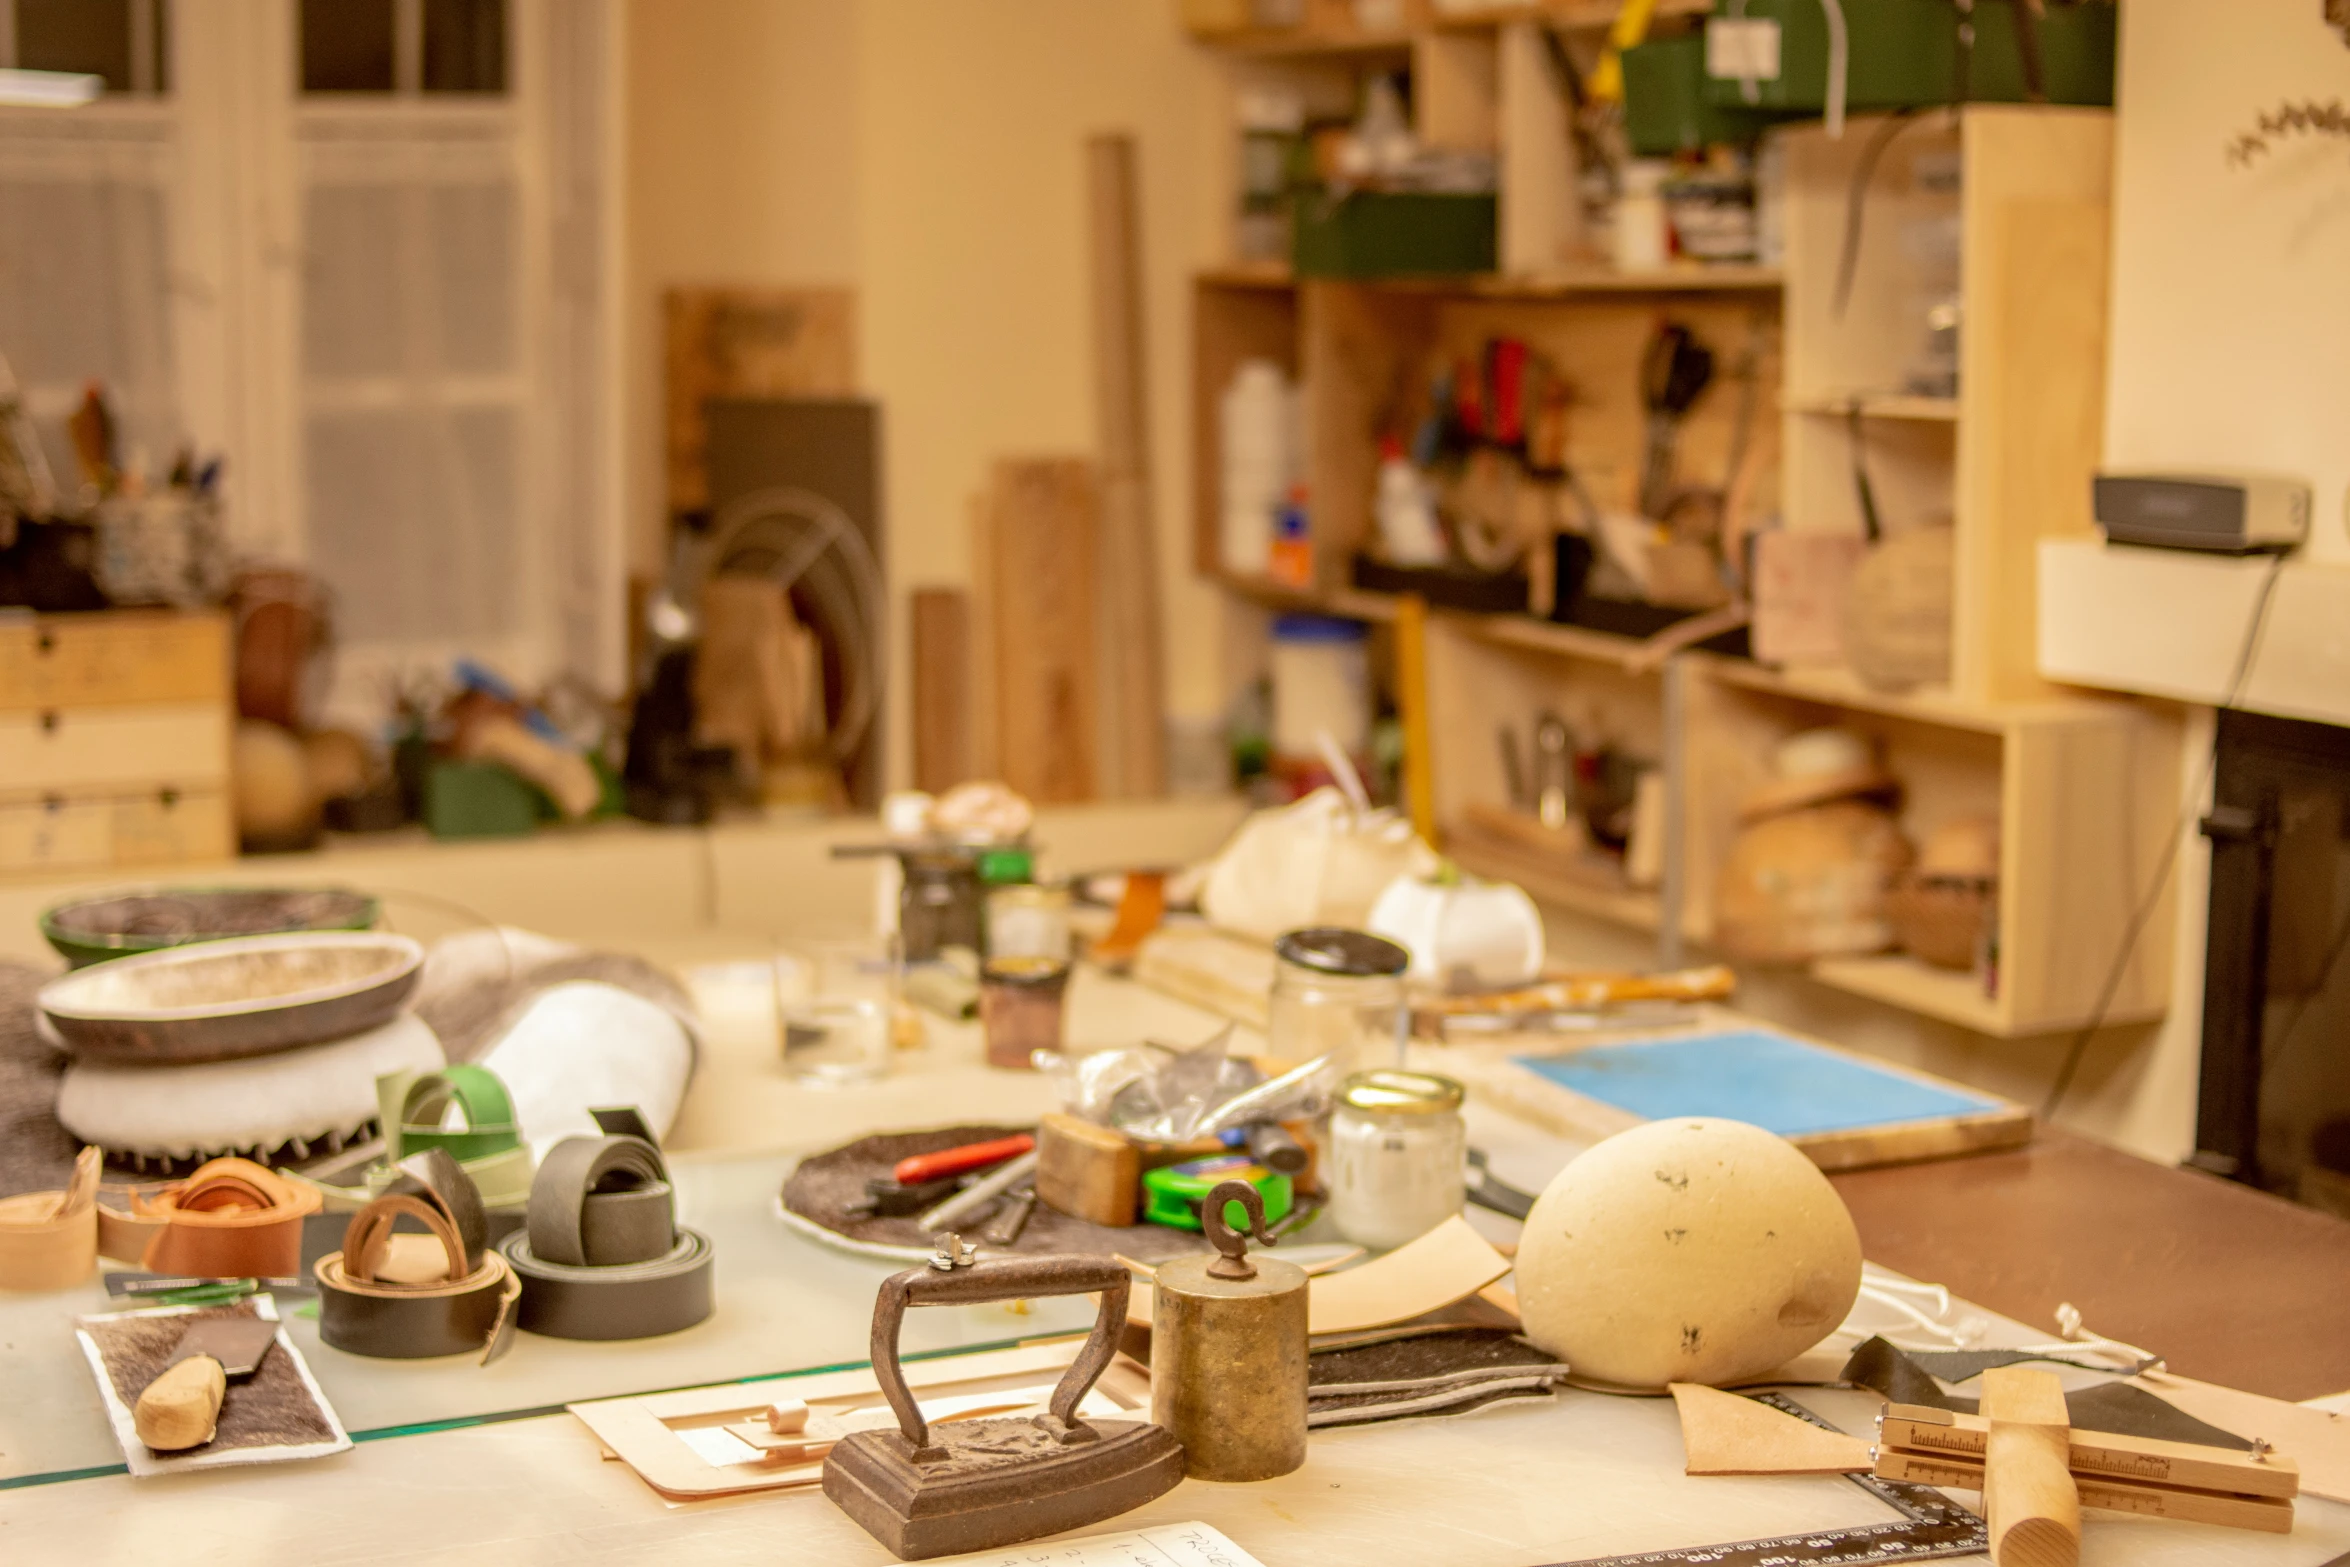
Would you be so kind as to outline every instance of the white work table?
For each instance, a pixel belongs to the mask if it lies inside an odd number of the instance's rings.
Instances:
[[[295,1337],[359,1445],[327,1460],[137,1480],[117,1474],[0,1489],[0,1562],[85,1564],[464,1563],[880,1564],[893,1559],[817,1492],[765,1494],[678,1506],[663,1501],[568,1414],[542,1415],[393,1436],[363,1433],[428,1417],[478,1415],[839,1362],[838,1340],[861,1343],[880,1263],[840,1255],[789,1233],[765,1209],[789,1157],[880,1128],[1034,1116],[1051,1098],[1046,1080],[980,1066],[974,1029],[944,1026],[896,1079],[821,1093],[782,1080],[753,970],[710,969],[693,977],[712,1035],[703,1075],[679,1125],[675,1163],[687,1220],[717,1233],[721,1310],[703,1327],[635,1346],[573,1346],[525,1336],[500,1364],[362,1362],[317,1345],[314,1323],[296,1321]],[[1088,1533],[1204,1519],[1271,1567],[1409,1563],[1519,1567],[1883,1520],[1882,1503],[1836,1478],[1686,1478],[1673,1403],[1571,1392],[1458,1417],[1317,1433],[1301,1471],[1253,1486],[1186,1482],[1161,1500]],[[0,1406],[0,1475],[85,1467],[41,1460],[103,1435],[95,1394],[66,1322],[100,1302],[94,1287],[0,1303],[0,1339],[11,1394]],[[2091,1515],[2083,1562],[2318,1567],[2350,1552],[2350,1507],[2304,1498],[2292,1537]],[[1091,1045],[1147,1033],[1179,1042],[1205,1037],[1216,1020],[1163,997],[1087,972],[1073,993],[1071,1041]],[[1538,1190],[1575,1148],[1472,1104],[1472,1136],[1503,1179]],[[994,1307],[939,1311],[930,1344],[999,1341],[1077,1326],[1083,1302],[1039,1303],[1032,1316]],[[1847,1430],[1866,1430],[1874,1396],[1818,1390],[1802,1400]],[[1993,1342],[2025,1342],[2047,1330],[1999,1322]],[[1500,1239],[1515,1224],[1473,1209],[1474,1221]]]

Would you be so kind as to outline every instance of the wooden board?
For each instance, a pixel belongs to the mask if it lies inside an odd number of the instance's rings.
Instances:
[[[856,391],[855,295],[846,288],[695,287],[664,291],[665,369],[666,502],[672,513],[710,505],[704,402],[713,397],[846,397]]]
[[[1503,1047],[1455,1048],[1453,1073],[1488,1101],[1563,1136],[1594,1142],[1660,1115],[1713,1115],[1755,1122],[1777,1131],[1826,1171],[1943,1157],[2026,1142],[2033,1119],[2024,1107],[1929,1076],[1812,1041],[1741,1024],[1715,1025],[1698,1032],[1599,1040],[1521,1060]],[[1749,1047],[1732,1042],[1742,1035],[1761,1041]]]
[[[971,714],[970,663],[973,644],[968,594],[955,588],[916,588],[911,595],[911,660],[913,703],[912,745],[915,788],[938,794],[974,776],[968,751]]]
[[[1130,133],[1091,136],[1086,143],[1101,493],[1099,561],[1102,614],[1096,623],[1103,673],[1098,689],[1103,702],[1102,791],[1113,797],[1154,797],[1164,791],[1166,766],[1163,679],[1163,642],[1152,482],[1136,141]]]
[[[1096,637],[1099,500],[1093,465],[1081,458],[1037,457],[999,460],[995,467],[982,534],[986,552],[974,563],[988,604],[997,774],[1038,805],[1092,800],[1097,795],[1099,706]]]

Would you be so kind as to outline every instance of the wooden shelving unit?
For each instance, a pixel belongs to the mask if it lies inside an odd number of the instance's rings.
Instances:
[[[1438,280],[1299,280],[1278,262],[1215,266],[1195,278],[1195,546],[1200,571],[1246,605],[1393,622],[1395,600],[1349,586],[1350,557],[1371,534],[1377,433],[1408,424],[1431,374],[1503,335],[1527,342],[1574,383],[1568,460],[1603,508],[1629,510],[1647,423],[1637,390],[1640,353],[1661,317],[1683,323],[1714,350],[1720,379],[1681,424],[1676,461],[1694,482],[1715,482],[1729,452],[1737,408],[1727,369],[1748,352],[1759,366],[1755,421],[1767,427],[1753,510],[1798,531],[1860,533],[1855,450],[1888,530],[1949,525],[1955,586],[1953,670],[1946,686],[1897,692],[1872,689],[1843,667],[1776,669],[1699,652],[1658,658],[1633,639],[1529,617],[1432,613],[1424,642],[1436,824],[1446,850],[1473,872],[1515,880],[1547,905],[1702,947],[1713,938],[1713,890],[1738,828],[1738,804],[1764,779],[1775,744],[1795,731],[1833,723],[1869,736],[1904,785],[1900,820],[1913,841],[1960,817],[1996,817],[2002,828],[1996,959],[1990,972],[1941,971],[1900,953],[1819,961],[1809,971],[1819,984],[1994,1037],[2045,1036],[2087,1021],[2173,826],[2181,782],[2181,726],[2175,709],[2077,694],[2039,679],[2034,666],[2036,541],[2084,531],[2101,426],[2106,212],[2112,117],[2101,111],[1978,105],[1889,127],[1862,117],[1835,142],[1813,127],[1786,130],[1785,268],[1681,266],[1632,276],[1579,264],[1563,113],[1542,30],[1585,50],[1617,7],[1575,0],[1463,10],[1414,4],[1402,35],[1349,33],[1349,6],[1315,1],[1300,35],[1216,41],[1238,80],[1269,69],[1328,86],[1408,60],[1424,140],[1497,153],[1504,215],[1499,274]],[[1672,868],[1657,887],[1629,886],[1618,859],[1537,849],[1492,824],[1507,796],[1498,732],[1509,725],[1530,761],[1533,721],[1542,713],[1667,771]],[[1235,367],[1268,357],[1299,383],[1317,570],[1303,591],[1226,571],[1218,557],[1219,396]],[[2105,1015],[2116,1024],[2160,1016],[2168,994],[2170,922],[2165,889]],[[1919,376],[1934,306],[1961,320],[1954,394]],[[1856,237],[1845,226],[1862,151],[1884,136]]]

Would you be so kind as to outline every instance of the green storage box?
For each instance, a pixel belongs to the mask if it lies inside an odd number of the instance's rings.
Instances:
[[[1625,128],[1634,155],[1655,159],[1714,145],[1750,146],[1770,124],[1784,116],[1748,109],[1733,95],[1734,108],[1711,101],[1705,69],[1705,46],[1702,36],[1691,35],[1636,46],[1621,55],[1625,95]]]
[[[1928,107],[1954,101],[2025,102],[2023,65],[2016,38],[2015,0],[1978,0],[1973,12],[1975,41],[1965,83],[1958,82],[1960,14],[1951,0],[1840,0],[1850,40],[1845,105],[1852,112]],[[1828,26],[1821,0],[1746,0],[1741,13],[1747,21],[1773,21],[1780,26],[1779,76],[1757,82],[1756,102],[1748,103],[1739,79],[1706,78],[1706,100],[1717,107],[1815,115],[1826,106]],[[2114,99],[2116,8],[2108,3],[2048,5],[2039,26],[2047,102],[2110,107]],[[1717,0],[1716,21],[1731,14],[1729,0]]]
[[[425,777],[423,820],[436,839],[525,836],[556,814],[552,803],[536,787],[501,765],[484,761],[435,761]]]
[[[1311,190],[1298,196],[1294,215],[1293,266],[1296,275],[1348,278],[1446,275],[1491,272],[1496,268],[1498,204],[1492,193],[1352,192],[1342,196]]]

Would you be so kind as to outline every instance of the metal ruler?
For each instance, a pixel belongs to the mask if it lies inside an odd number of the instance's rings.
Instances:
[[[1890,1481],[1865,1473],[1845,1477],[1901,1515],[1896,1520],[1765,1539],[1614,1556],[1553,1565],[1549,1567],[1654,1567],[1658,1564],[1690,1564],[1705,1567],[1799,1567],[1803,1564],[1866,1564],[1915,1561],[1988,1553],[1989,1537],[1984,1521],[1929,1486]],[[1781,1394],[1763,1393],[1755,1400],[1832,1432],[1838,1428]]]

